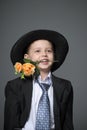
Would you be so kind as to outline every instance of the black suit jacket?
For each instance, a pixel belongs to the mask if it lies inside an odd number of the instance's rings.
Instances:
[[[8,82],[6,86],[5,93],[6,101],[5,99],[5,104],[4,121],[4,130],[16,130],[16,128],[23,128],[23,127],[28,119],[30,112],[31,105],[32,93],[32,78],[27,78],[23,80],[23,79],[18,78]],[[66,80],[58,78],[52,75],[53,89],[54,107],[54,116],[55,126],[55,130],[73,130],[73,91],[72,86],[70,82]]]

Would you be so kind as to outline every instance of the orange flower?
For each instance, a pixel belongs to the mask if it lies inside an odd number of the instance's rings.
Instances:
[[[34,74],[35,70],[35,66],[33,64],[29,63],[24,63],[22,67],[23,67],[22,70],[23,68],[23,72],[25,76],[29,76]]]
[[[16,62],[16,64],[14,66],[16,72],[19,73],[22,71],[22,64],[18,62]]]
[[[25,76],[30,76],[34,74],[37,75],[39,75],[39,70],[37,66],[37,64],[40,62],[33,62],[32,60],[28,59],[23,59],[25,63],[23,64],[19,62],[16,62],[14,66],[15,72],[15,74],[20,74],[21,75],[21,79],[25,79]]]

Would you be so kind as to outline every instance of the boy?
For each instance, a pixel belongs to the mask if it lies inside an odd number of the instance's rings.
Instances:
[[[18,62],[23,63],[23,59],[29,59],[35,62],[39,61],[38,62],[39,75],[33,75],[29,77],[29,76],[24,75],[25,79],[18,78],[8,82],[6,86],[5,92],[6,100],[5,104],[4,125],[4,130],[73,130],[73,90],[70,81],[65,80],[54,76],[52,73],[54,71],[60,67],[64,61],[69,49],[67,41],[64,36],[57,32],[49,30],[37,30],[30,32],[21,37],[14,45],[12,48],[11,53],[11,60],[14,66],[16,62]],[[45,86],[49,84],[49,86],[45,87]]]

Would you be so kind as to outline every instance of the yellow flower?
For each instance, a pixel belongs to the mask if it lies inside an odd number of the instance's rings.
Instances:
[[[22,71],[22,64],[20,62],[16,62],[16,64],[14,66],[16,72],[19,73]]]
[[[34,74],[35,70],[35,66],[33,64],[29,63],[24,63],[22,67],[23,67],[22,70],[23,68],[23,72],[25,76],[29,76]]]

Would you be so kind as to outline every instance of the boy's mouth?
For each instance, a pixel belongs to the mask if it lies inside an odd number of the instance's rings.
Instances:
[[[38,62],[40,63],[46,63],[50,62],[49,59],[43,59]]]
[[[42,59],[44,60],[41,60],[41,62],[48,62],[50,60],[46,59]]]

